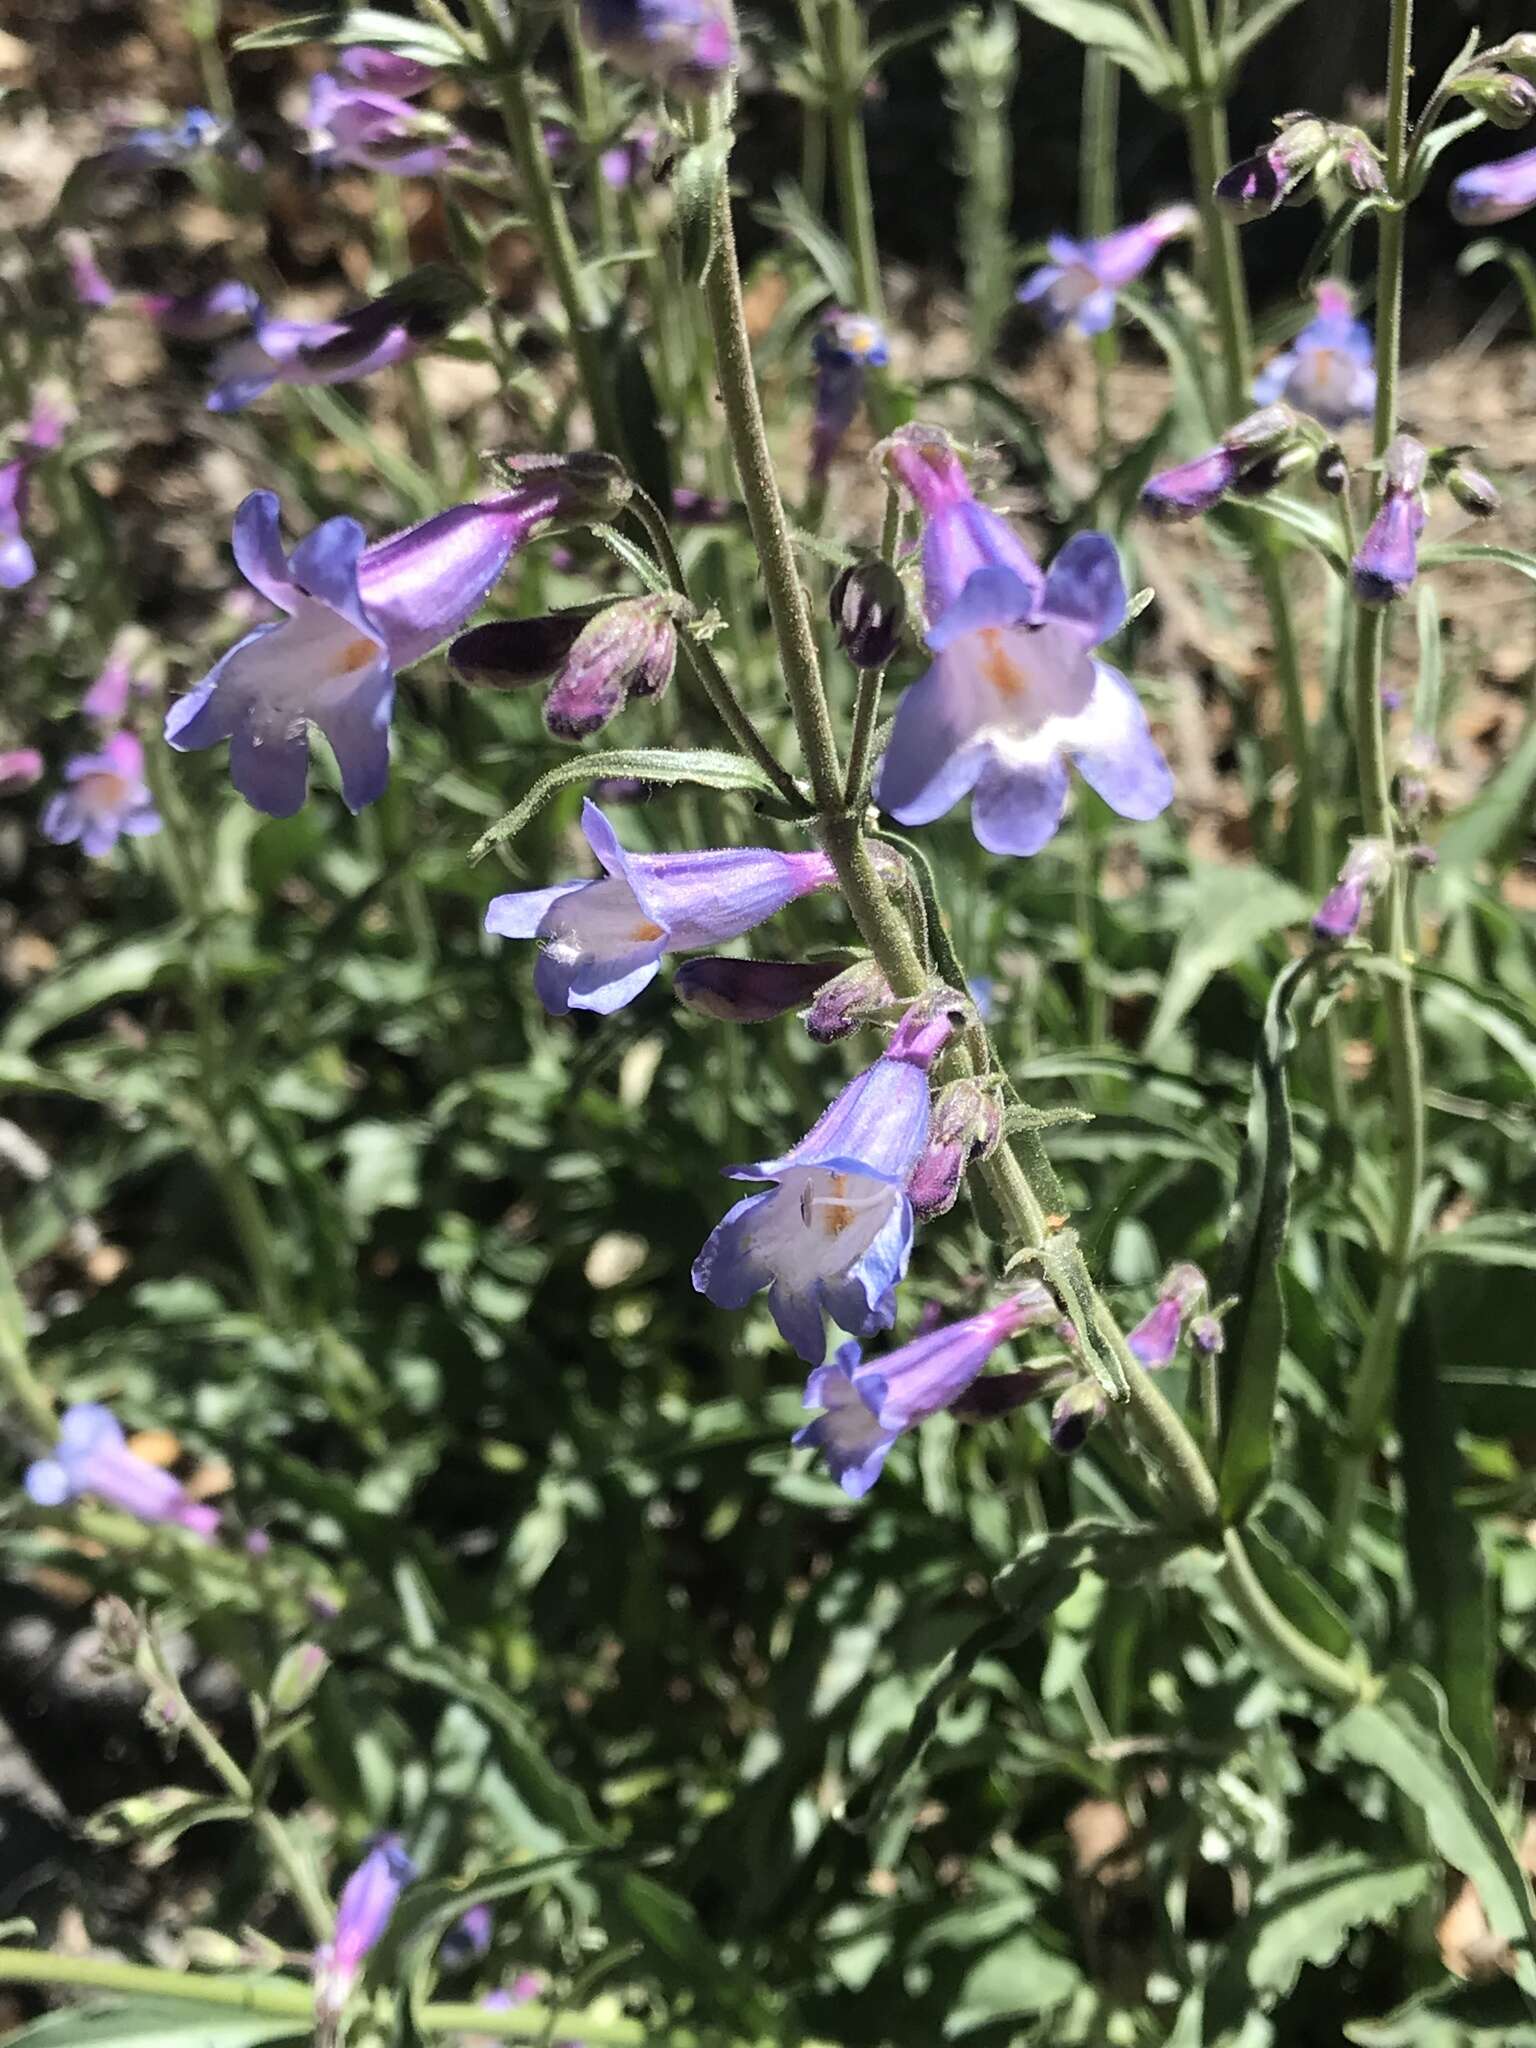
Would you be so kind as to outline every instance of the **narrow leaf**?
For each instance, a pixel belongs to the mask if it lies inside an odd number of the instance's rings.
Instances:
[[[1184,82],[1183,66],[1168,40],[1157,40],[1113,0],[1017,0],[1023,11],[1048,25],[1061,29],[1087,47],[1103,50],[1114,62],[1131,72],[1149,97],[1159,98]]]
[[[741,756],[706,750],[633,749],[581,755],[559,765],[542,776],[520,803],[485,831],[469,850],[468,860],[476,863],[495,847],[516,837],[548,801],[565,788],[609,777],[623,777],[668,784],[684,783],[715,790],[772,794],[772,785],[763,771]]]

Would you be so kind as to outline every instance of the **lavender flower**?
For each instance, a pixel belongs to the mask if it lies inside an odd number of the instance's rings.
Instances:
[[[477,608],[512,556],[539,526],[580,503],[580,488],[554,470],[496,499],[454,507],[367,547],[359,523],[343,516],[325,521],[285,558],[275,493],[254,491],[236,513],[233,537],[236,562],[249,583],[287,616],[247,633],[166,716],[165,737],[179,751],[195,750],[229,740],[234,787],[256,808],[279,818],[296,812],[305,800],[308,772],[307,727],[317,725],[336,752],[344,800],[354,812],[381,796],[388,777],[388,734],[397,671],[415,663],[450,635]]]
[[[84,307],[102,308],[112,304],[116,295],[114,287],[98,267],[89,237],[83,231],[71,229],[63,232],[59,238],[69,271],[72,286],[77,302]]]
[[[832,1364],[818,1366],[807,1381],[803,1405],[825,1410],[795,1434],[794,1442],[820,1448],[833,1477],[851,1498],[862,1498],[877,1480],[891,1445],[907,1430],[951,1405],[971,1387],[996,1347],[1030,1324],[1050,1320],[1058,1311],[1044,1287],[1032,1286],[984,1311],[922,1335],[876,1362],[864,1365],[857,1341],[841,1345]]]
[[[126,713],[134,681],[133,668],[124,639],[120,635],[115,641],[100,672],[81,700],[80,708],[82,715],[108,728],[117,726]]]
[[[580,16],[583,33],[590,44],[621,69],[681,96],[705,96],[722,83],[737,61],[736,43],[728,14],[718,0],[581,0]]]
[[[237,280],[226,280],[191,294],[141,293],[137,301],[140,312],[154,324],[161,334],[176,341],[205,342],[224,338],[261,315],[261,303],[254,290]]]
[[[1416,580],[1418,541],[1427,519],[1422,488],[1428,466],[1425,448],[1406,435],[1393,440],[1383,459],[1384,494],[1381,505],[1352,562],[1352,585],[1358,603],[1380,607],[1404,596]]]
[[[43,757],[36,748],[23,747],[0,752],[0,795],[22,791],[36,784],[41,778],[44,771]]]
[[[922,428],[888,442],[888,460],[928,517],[923,541],[929,645],[937,659],[901,701],[873,789],[878,803],[905,825],[932,822],[972,791],[972,830],[982,845],[994,853],[1031,854],[1048,842],[1060,823],[1068,790],[1067,759],[1122,817],[1145,820],[1158,815],[1172,799],[1173,782],[1135,692],[1119,672],[1093,659],[1092,650],[1124,623],[1126,598],[1115,544],[1103,534],[1079,534],[1066,544],[1045,578],[1009,531],[976,505],[958,458]]]
[[[106,149],[90,160],[90,170],[98,176],[180,166],[225,144],[230,132],[227,125],[205,108],[193,107],[173,126],[136,128],[110,136]]]
[[[438,67],[400,53],[368,45],[351,45],[336,56],[336,67],[352,84],[412,100],[437,83],[442,74]]]
[[[53,796],[44,807],[40,821],[41,834],[55,845],[78,843],[90,858],[108,855],[121,836],[148,836],[158,832],[162,824],[144,777],[144,749],[135,734],[121,730],[108,737],[99,753],[72,756],[63,767],[67,788]]]
[[[1536,206],[1536,148],[1510,157],[1478,165],[1457,177],[1450,188],[1449,203],[1453,217],[1463,225],[1483,227],[1508,221]]]
[[[1104,332],[1112,323],[1119,291],[1142,275],[1165,245],[1193,230],[1199,217],[1189,205],[1175,205],[1160,210],[1144,220],[1097,239],[1080,241],[1061,235],[1052,236],[1047,245],[1050,262],[1031,273],[1015,294],[1020,303],[1039,303],[1043,320],[1053,331],[1068,326],[1084,336]]]
[[[490,1906],[482,1902],[467,1909],[448,1931],[441,1943],[439,1957],[444,1966],[457,1970],[479,1961],[489,1952],[494,1928],[494,1919]]]
[[[238,412],[276,383],[292,385],[326,385],[354,381],[392,364],[408,361],[448,331],[478,299],[477,289],[460,273],[447,266],[431,265],[414,271],[373,300],[335,320],[312,322],[261,319],[250,336],[233,343],[214,363],[215,386],[206,403],[213,412]]]
[[[313,1961],[316,2016],[333,2027],[355,1987],[365,1958],[385,1933],[404,1888],[415,1878],[416,1870],[398,1835],[381,1835],[348,1879],[340,1897],[332,1940],[317,1948]]]
[[[1186,1319],[1205,1302],[1207,1291],[1205,1277],[1197,1267],[1186,1262],[1172,1266],[1161,1281],[1157,1304],[1127,1335],[1127,1345],[1135,1357],[1150,1370],[1162,1369],[1173,1359]]]
[[[1255,380],[1254,397],[1263,406],[1282,399],[1333,428],[1356,418],[1369,416],[1374,406],[1376,386],[1373,345],[1369,328],[1354,318],[1348,287],[1331,280],[1319,284],[1316,291],[1317,315],[1297,336],[1291,346],[1275,355]]]
[[[1388,881],[1391,871],[1391,851],[1385,840],[1363,839],[1353,843],[1336,883],[1312,919],[1314,937],[1324,942],[1337,942],[1354,937]]]
[[[36,574],[36,559],[21,527],[26,512],[28,489],[27,479],[28,461],[23,455],[0,465],[0,589],[18,589],[31,581]]]
[[[475,153],[469,141],[449,120],[394,93],[362,86],[329,72],[318,74],[311,82],[306,124],[311,160],[322,166],[341,164],[399,176],[428,176],[473,162]]]
[[[23,1483],[29,1499],[41,1507],[55,1507],[88,1493],[146,1523],[175,1524],[202,1538],[211,1539],[219,1525],[219,1514],[212,1507],[191,1501],[179,1481],[128,1449],[122,1428],[108,1408],[97,1404],[78,1404],[66,1409],[60,1419],[58,1441],[51,1452],[27,1467]]]
[[[835,310],[829,312],[811,340],[815,368],[815,405],[810,472],[813,483],[822,484],[862,401],[868,369],[887,366],[890,361],[888,340],[880,324],[864,314]]]
[[[830,884],[836,877],[831,862],[819,852],[785,854],[766,848],[735,848],[691,853],[636,855],[624,850],[605,815],[589,799],[583,806],[582,829],[603,871],[599,879],[498,896],[486,910],[485,929],[496,936],[541,941],[533,987],[553,1016],[579,1009],[609,1015],[628,1004],[654,979],[665,952],[704,950],[745,933],[802,895]]]
[[[804,1138],[785,1155],[726,1170],[728,1178],[775,1183],[770,1192],[748,1196],[732,1208],[711,1234],[693,1266],[693,1285],[719,1308],[739,1309],[766,1287],[770,1312],[783,1337],[810,1364],[825,1358],[824,1313],[845,1330],[861,1335],[889,1327],[894,1318],[896,1289],[910,1257],[914,1216],[905,1185],[926,1140],[929,1118],[928,1065],[935,1053],[933,1019],[900,1027],[885,1055],[847,1085]]]

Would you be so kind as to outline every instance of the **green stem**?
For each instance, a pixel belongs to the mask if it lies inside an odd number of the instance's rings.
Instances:
[[[1102,49],[1087,48],[1084,61],[1079,176],[1082,205],[1081,228],[1086,239],[1099,239],[1109,234],[1115,226],[1117,210],[1117,142],[1120,70]],[[1114,325],[1093,338],[1096,397],[1096,464],[1099,485],[1111,461],[1110,387],[1119,349]],[[1098,523],[1097,487],[1091,523]]]
[[[1346,1535],[1353,1522],[1391,1393],[1415,1249],[1425,1154],[1424,1064],[1410,980],[1393,977],[1382,980],[1392,1124],[1392,1205],[1382,1277],[1349,1400],[1344,1453],[1339,1467],[1332,1522],[1335,1537]],[[1377,395],[1373,451],[1379,462],[1397,431],[1400,371],[1409,138],[1408,114],[1414,0],[1392,0],[1387,83],[1387,179],[1393,203],[1380,214],[1376,323]],[[1367,835],[1394,844],[1394,822],[1381,687],[1387,616],[1379,609],[1356,606],[1354,718],[1362,813]],[[1385,900],[1386,952],[1393,961],[1406,962],[1411,953],[1406,876],[1402,864],[1394,860]],[[1375,504],[1379,510],[1384,485],[1378,476]]]
[[[831,0],[831,19],[826,45],[831,72],[829,120],[842,230],[853,261],[858,310],[884,323],[885,315],[862,113],[867,71],[863,26],[857,0]]]
[[[1212,43],[1206,0],[1174,0],[1174,29],[1189,79],[1183,111],[1202,224],[1205,268],[1217,318],[1228,415],[1235,418],[1246,406],[1252,345],[1250,312],[1236,228],[1215,201],[1215,185],[1231,154],[1215,48]]]
[[[40,1433],[45,1442],[52,1443],[56,1427],[52,1399],[32,1367],[26,1328],[26,1308],[4,1239],[0,1234],[0,1381],[8,1399]]]
[[[788,523],[772,467],[747,341],[729,211],[727,178],[723,172],[717,195],[717,238],[707,288],[719,386],[764,575],[783,673],[818,803],[821,835],[854,921],[898,997],[916,997],[932,978],[907,918],[873,866],[859,815],[843,803],[830,718],[803,591],[796,575]],[[1180,1521],[1210,1527],[1220,1513],[1217,1489],[1194,1438],[1139,1364],[1076,1252],[1052,1255],[1053,1218],[1010,1144],[1005,1141],[980,1168],[1002,1213],[1011,1245],[1039,1254],[1086,1346],[1094,1338],[1110,1348],[1126,1387],[1127,1407],[1140,1441],[1155,1462]],[[1301,1639],[1261,1592],[1236,1532],[1227,1532],[1222,1570],[1231,1598],[1254,1636],[1332,1698],[1355,1699],[1371,1681],[1326,1651]],[[997,1068],[984,1028],[968,1035],[981,1055],[979,1063],[966,1043],[950,1049],[943,1064],[946,1074]]]
[[[593,208],[599,251],[607,259],[619,250],[619,196],[602,172],[601,151],[607,115],[603,82],[580,27],[579,0],[564,0],[563,21],[570,59],[581,138],[587,161],[588,188]]]
[[[564,203],[554,183],[542,135],[528,89],[528,74],[509,49],[491,0],[470,0],[470,7],[495,73],[495,89],[508,143],[523,192],[526,211],[546,269],[561,304],[599,447],[623,456],[624,444],[611,389],[603,365],[601,344],[602,308],[585,278]]]

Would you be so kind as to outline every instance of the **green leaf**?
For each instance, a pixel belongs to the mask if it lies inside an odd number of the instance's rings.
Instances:
[[[1429,545],[1420,553],[1420,569],[1425,570],[1455,564],[1498,565],[1510,568],[1530,580],[1536,581],[1536,555],[1506,546],[1467,542],[1446,542]]]
[[[1502,262],[1509,268],[1523,295],[1528,320],[1532,333],[1536,336],[1536,259],[1522,249],[1492,237],[1481,239],[1465,248],[1458,258],[1457,267],[1459,274],[1468,275],[1491,262]]]
[[[673,204],[670,229],[678,241],[684,278],[691,285],[701,285],[713,258],[718,188],[729,161],[733,137],[727,130],[690,145],[678,156],[670,181]]]
[[[772,2025],[772,2017],[762,1996],[740,1970],[723,1964],[719,1947],[706,1933],[693,1906],[683,1896],[649,1875],[632,1871],[613,1873],[600,1868],[593,1874],[610,1916],[621,1932],[626,1930],[641,1938],[646,1961],[673,1990],[691,1995],[731,2021],[756,2034]]]
[[[1085,46],[1102,50],[1116,63],[1130,72],[1150,98],[1159,98],[1184,85],[1184,68],[1168,40],[1157,40],[1113,0],[1017,0],[1024,12],[1048,25],[1063,30]]]
[[[1229,71],[1235,68],[1252,48],[1297,6],[1301,4],[1301,0],[1260,0],[1225,40],[1222,50],[1223,59]]]
[[[1344,2038],[1358,2048],[1526,2048],[1531,2038],[1529,2012],[1518,1986],[1502,1975],[1491,1982],[1449,1982],[1416,1994],[1393,2012],[1377,2019],[1349,2022],[1343,2027]]]
[[[798,243],[819,271],[832,298],[842,305],[854,305],[858,296],[852,261],[846,248],[808,204],[799,186],[785,179],[775,187],[776,206],[759,208],[758,216],[764,225]]]
[[[1214,1285],[1216,1297],[1235,1301],[1225,1324],[1225,1347],[1220,1360],[1222,1435],[1219,1486],[1224,1516],[1241,1520],[1267,1484],[1273,1455],[1274,1411],[1287,1321],[1279,1271],[1288,1228],[1294,1156],[1287,1062],[1298,1035],[1291,1009],[1303,982],[1315,970],[1315,956],[1306,956],[1287,967],[1276,979],[1269,998],[1253,1069],[1245,1144],[1221,1262]]]
[[[622,777],[669,784],[684,783],[715,790],[773,794],[773,786],[764,772],[744,757],[712,750],[631,749],[579,755],[546,772],[518,804],[482,834],[469,850],[468,859],[476,863],[495,847],[516,837],[546,803],[564,788],[608,777]]]
[[[1264,938],[1305,918],[1312,909],[1308,898],[1294,885],[1259,867],[1229,867],[1195,863],[1180,891],[1187,913],[1141,1053],[1154,1062],[1165,1054],[1178,1027],[1214,977],[1247,955]]]
[[[1280,491],[1272,491],[1260,497],[1240,503],[1229,501],[1217,506],[1209,517],[1219,526],[1241,534],[1243,522],[1255,517],[1261,517],[1304,542],[1308,548],[1319,554],[1341,579],[1348,575],[1348,564],[1342,550],[1339,527],[1333,517],[1316,506],[1292,498]]]
[[[1358,1667],[1361,1654],[1346,1617],[1314,1578],[1302,1568],[1261,1524],[1253,1521],[1245,1531],[1244,1544],[1256,1574],[1274,1603],[1303,1635],[1339,1659]]]
[[[1474,1217],[1450,1230],[1430,1233],[1420,1241],[1419,1256],[1425,1259],[1449,1258],[1485,1265],[1536,1268],[1536,1240],[1533,1236],[1529,1212],[1522,1211],[1490,1212]]]
[[[1506,1836],[1493,1801],[1448,1726],[1444,1695],[1428,1675],[1412,1665],[1393,1669],[1377,1699],[1353,1707],[1323,1735],[1318,1759],[1326,1765],[1343,1757],[1383,1774],[1422,1813],[1431,1842],[1444,1861],[1470,1878],[1493,1930],[1511,1944],[1513,1973],[1536,2014],[1536,1920],[1527,1876]]]
[[[1338,1958],[1359,1926],[1385,1923],[1424,1894],[1436,1875],[1432,1864],[1420,1861],[1388,1862],[1368,1852],[1329,1850],[1300,1859],[1261,1882],[1252,1909],[1222,1951],[1207,1992],[1204,2019],[1206,2041],[1225,2039],[1255,2005],[1266,2010],[1289,1993],[1306,1965],[1326,1970]]]
[[[237,38],[232,47],[237,51],[276,49],[307,42],[323,42],[335,45],[366,44],[383,48],[447,69],[466,67],[471,54],[463,42],[447,30],[407,16],[372,8],[351,8],[341,4],[296,15]]]
[[[0,1048],[12,1053],[25,1053],[52,1030],[108,1003],[145,992],[169,968],[186,960],[188,928],[180,923],[161,932],[128,941],[67,965],[43,980],[31,994],[15,1006],[0,1038]]]
[[[1132,1584],[1158,1571],[1193,1542],[1190,1534],[1153,1525],[1087,1517],[1062,1530],[1042,1533],[1027,1540],[1016,1558],[993,1581],[993,1591],[1001,1606],[1013,1609],[1030,1600],[1037,1584],[1062,1572],[1077,1574],[1086,1569],[1115,1584]]]
[[[1416,601],[1416,625],[1419,653],[1419,669],[1414,702],[1413,720],[1415,732],[1433,736],[1438,731],[1443,677],[1443,653],[1438,602],[1431,581],[1420,579]]]
[[[177,2000],[139,2000],[111,2005],[91,2005],[52,2013],[6,2037],[6,2048],[163,2048],[259,2048],[259,2044],[310,2040],[311,2028],[307,2019],[236,2012],[220,2006]]]
[[[1029,1931],[1019,1931],[984,1951],[966,1972],[954,1995],[943,2029],[945,2039],[955,2039],[1008,2019],[1033,2017],[1050,2012],[1070,1999],[1083,1981],[1077,1966]]]
[[[1413,164],[1407,196],[1410,202],[1418,198],[1422,192],[1430,170],[1441,153],[1453,143],[1485,124],[1486,117],[1481,111],[1472,111],[1436,127],[1419,149]]]

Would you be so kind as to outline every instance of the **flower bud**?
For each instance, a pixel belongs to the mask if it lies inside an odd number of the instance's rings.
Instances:
[[[322,1647],[312,1642],[304,1642],[290,1648],[279,1661],[268,1694],[268,1703],[274,1715],[289,1716],[299,1713],[310,1701],[330,1666],[330,1658]]]
[[[489,1951],[494,1931],[494,1917],[489,1904],[482,1902],[468,1908],[446,1933],[439,1947],[439,1961],[445,1968],[458,1970],[482,1960]]]
[[[896,999],[888,981],[872,957],[858,960],[822,985],[805,1015],[807,1034],[818,1043],[830,1043],[845,1037],[893,1006]]]
[[[1352,562],[1352,586],[1358,603],[1378,607],[1404,596],[1417,577],[1417,544],[1426,520],[1422,491],[1428,460],[1426,450],[1409,436],[1397,436],[1382,459],[1385,490],[1382,504]]]
[[[1348,462],[1341,445],[1331,441],[1317,453],[1314,465],[1314,479],[1320,489],[1332,496],[1340,496],[1348,486],[1350,474]]]
[[[879,559],[845,567],[832,586],[829,608],[839,645],[859,670],[880,669],[890,661],[900,643],[906,608],[905,590],[895,570]]]
[[[40,780],[45,769],[42,754],[36,748],[18,748],[0,753],[0,794],[20,791],[30,787]]]
[[[472,629],[454,640],[448,650],[449,663],[461,682],[504,690],[546,680],[560,668],[594,613],[589,605],[565,611],[513,620],[498,620]]]
[[[1053,1450],[1062,1455],[1071,1455],[1081,1448],[1090,1429],[1102,1420],[1107,1408],[1105,1398],[1094,1381],[1085,1379],[1078,1382],[1061,1395],[1053,1407],[1049,1429],[1050,1442]]]
[[[1194,1318],[1189,1325],[1189,1338],[1195,1350],[1205,1356],[1219,1355],[1225,1348],[1224,1330],[1217,1316],[1210,1314],[1204,1314]]]
[[[632,697],[659,697],[669,685],[676,661],[677,639],[673,615],[678,600],[668,594],[620,601],[604,610],[585,625],[573,644],[545,704],[545,723],[554,737],[572,740],[584,738],[604,727]]]
[[[1536,112],[1536,85],[1522,75],[1492,72],[1464,75],[1456,80],[1454,94],[1463,98],[1492,124],[1502,129],[1513,130],[1524,126]]]
[[[1388,189],[1380,154],[1360,129],[1336,126],[1333,131],[1336,147],[1336,167],[1344,184],[1358,195],[1368,197],[1383,196]]]
[[[1055,1389],[1062,1379],[1062,1369],[1026,1369],[987,1374],[977,1379],[951,1405],[949,1411],[958,1421],[975,1424],[997,1420]]]
[[[925,1148],[907,1181],[907,1193],[915,1215],[922,1221],[945,1213],[955,1205],[966,1167],[995,1150],[1002,1133],[1002,1110],[996,1094],[968,1077],[941,1088],[933,1103]]]
[[[1496,488],[1484,474],[1459,461],[1446,471],[1443,481],[1454,501],[1471,516],[1481,519],[1495,516],[1502,508],[1502,500]]]
[[[1188,1262],[1180,1262],[1169,1268],[1160,1284],[1158,1304],[1127,1335],[1128,1348],[1148,1370],[1161,1369],[1171,1361],[1177,1348],[1184,1321],[1194,1309],[1206,1299],[1207,1285],[1202,1270]]]
[[[1536,31],[1521,31],[1507,39],[1504,43],[1484,54],[1491,60],[1495,60],[1525,78],[1536,80]]]
[[[1301,114],[1290,119],[1272,143],[1255,155],[1234,165],[1216,181],[1215,197],[1222,211],[1239,224],[1262,218],[1276,211],[1315,170],[1333,146],[1329,126],[1311,115]]]
[[[886,1059],[916,1066],[926,1072],[948,1043],[956,1028],[971,1012],[968,999],[947,988],[939,988],[930,992],[908,1006],[886,1048]]]
[[[1296,412],[1287,404],[1277,402],[1265,406],[1234,423],[1221,437],[1222,448],[1241,456],[1260,456],[1277,454],[1288,448],[1298,434],[1299,422]]]
[[[673,980],[674,994],[693,1012],[716,1020],[732,1022],[763,1022],[802,1008],[839,972],[839,961],[766,961],[720,956],[706,956],[688,960],[678,967]]]
[[[1234,496],[1252,500],[1268,494],[1299,469],[1312,466],[1309,450],[1304,446],[1298,445],[1288,449],[1264,455],[1243,467],[1234,480],[1231,490]]]
[[[1313,936],[1324,942],[1338,942],[1355,936],[1363,920],[1387,882],[1391,871],[1391,852],[1385,841],[1367,838],[1353,844],[1333,889],[1312,919]]]

